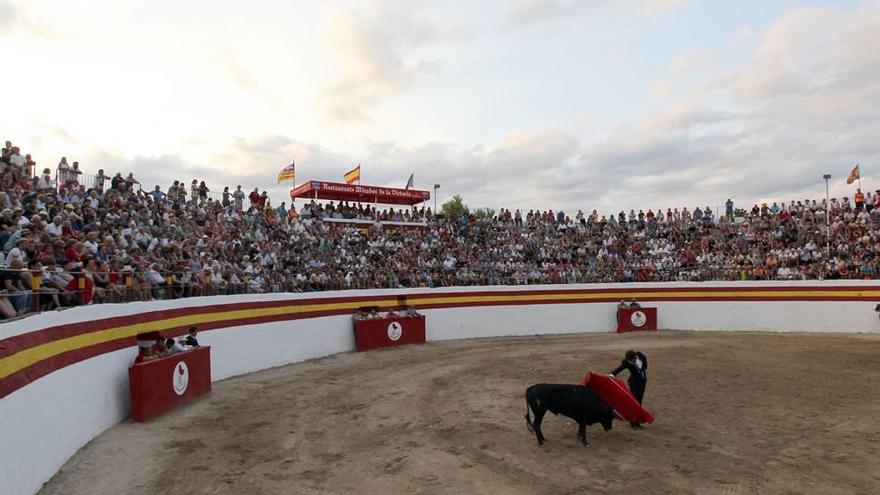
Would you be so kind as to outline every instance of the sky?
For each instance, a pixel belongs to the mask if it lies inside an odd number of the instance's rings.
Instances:
[[[865,189],[880,189],[880,49],[880,1],[706,0],[363,0],[359,1],[229,0],[0,0],[0,54],[4,63],[0,117],[0,139],[12,141],[44,167],[55,167],[62,155],[79,162],[83,171],[132,172],[146,186],[199,179],[218,192],[224,185],[267,189],[275,204],[288,199],[289,186],[274,183],[280,169],[295,160],[298,183],[308,180],[342,181],[343,174],[360,162],[363,184],[402,187],[413,173],[416,188],[429,189],[440,183],[439,203],[458,193],[472,207],[601,211],[606,214],[622,210],[723,205],[728,197],[743,208],[759,202],[825,197],[824,173],[831,174],[831,196],[853,195],[845,176],[859,163]]]

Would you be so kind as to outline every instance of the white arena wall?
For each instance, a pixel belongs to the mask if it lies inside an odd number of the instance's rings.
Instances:
[[[214,328],[199,334],[200,343],[212,346],[212,381],[263,369],[354,350],[351,313],[356,306],[370,304],[350,301],[363,297],[389,302],[404,294],[426,317],[428,341],[504,336],[614,331],[616,302],[629,290],[644,306],[658,307],[658,326],[662,329],[689,330],[809,332],[879,332],[880,326],[874,307],[880,300],[880,281],[842,281],[834,282],[745,282],[616,284],[349,291],[317,293],[230,296],[82,307],[37,315],[0,325],[0,379],[16,370],[23,352],[4,355],[4,340],[63,325],[89,323],[110,318],[123,318],[155,311],[193,310],[210,306],[274,302],[291,307],[313,303],[349,305],[332,313]],[[127,371],[137,352],[133,346],[98,354],[61,367],[0,394],[0,495],[34,494],[67,460],[91,439],[129,416]]]

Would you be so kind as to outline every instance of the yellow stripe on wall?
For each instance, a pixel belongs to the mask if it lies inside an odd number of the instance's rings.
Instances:
[[[171,328],[218,322],[262,317],[345,310],[355,310],[366,305],[373,306],[390,307],[398,305],[398,300],[395,296],[389,299],[315,304],[293,304],[275,307],[225,311],[218,313],[206,313],[176,317],[110,328],[45,343],[0,359],[0,379],[39,362],[67,352],[145,333]],[[512,303],[530,302],[545,303],[609,299],[614,300],[657,300],[687,298],[785,298],[802,297],[806,299],[820,297],[828,299],[849,298],[880,298],[880,290],[819,291],[801,290],[770,290],[755,291],[710,291],[624,292],[583,292],[513,295],[513,294],[406,298],[408,303],[425,309],[440,305],[459,305],[464,306],[483,303]]]
[[[363,306],[363,302],[343,302],[311,305],[294,305],[277,307],[227,311],[219,313],[208,313],[182,316],[116,327],[53,341],[26,349],[0,360],[0,380],[22,369],[62,353],[140,334],[183,326],[252,318],[338,310],[353,310]],[[397,305],[397,298],[371,302],[371,305],[388,306]]]

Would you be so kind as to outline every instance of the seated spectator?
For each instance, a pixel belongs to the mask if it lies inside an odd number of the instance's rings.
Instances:
[[[165,342],[166,349],[169,354],[175,354],[187,351],[189,347],[178,342],[177,342],[172,338],[168,338]]]
[[[22,275],[25,267],[25,262],[20,258],[16,258],[6,269],[0,269],[0,289],[5,290],[5,295],[17,313],[22,314],[30,310],[31,304],[31,298],[30,287],[26,286],[24,279]]]
[[[134,364],[138,364],[143,362],[149,360],[151,356],[149,347],[142,347],[138,346],[138,353],[133,363]]]
[[[160,337],[155,340],[155,343],[150,348],[150,355],[154,358],[163,357],[170,354],[168,348],[166,344],[166,340]]]

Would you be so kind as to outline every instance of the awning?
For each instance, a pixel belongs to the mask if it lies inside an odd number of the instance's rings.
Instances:
[[[372,203],[406,205],[413,205],[424,202],[430,199],[430,192],[421,190],[392,188],[376,186],[358,185],[319,181],[308,181],[291,190],[290,195],[292,199],[311,199],[345,201],[365,203]]]

